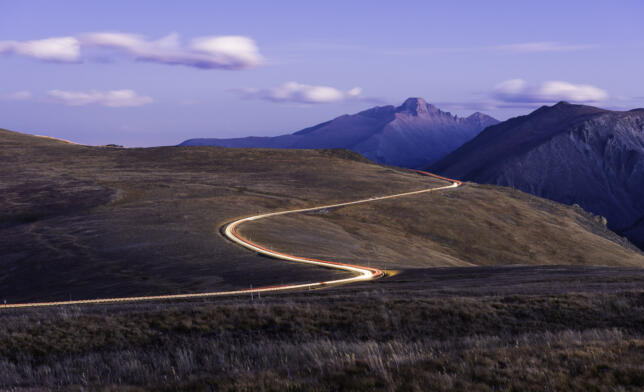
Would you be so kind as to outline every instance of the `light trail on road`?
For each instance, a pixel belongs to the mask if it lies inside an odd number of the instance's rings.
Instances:
[[[236,220],[224,226],[223,233],[230,240],[246,248],[263,255],[278,259],[344,270],[356,274],[352,277],[336,280],[296,284],[286,284],[245,289],[239,290],[185,294],[94,299],[14,304],[0,305],[0,309],[94,304],[133,302],[164,300],[189,299],[222,296],[247,295],[253,293],[275,292],[280,291],[317,288],[327,286],[344,284],[375,279],[383,276],[384,272],[379,269],[324,260],[295,256],[269,249],[246,238],[237,232],[238,227],[246,222],[282,215],[315,211],[407,196],[460,187],[462,182],[419,170],[412,170],[416,173],[446,181],[451,183],[451,185],[396,194],[308,208],[281,211],[257,215]]]

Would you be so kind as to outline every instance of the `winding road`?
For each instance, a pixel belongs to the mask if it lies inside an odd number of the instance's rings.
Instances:
[[[324,260],[301,257],[287,254],[276,251],[255,243],[239,234],[237,230],[242,223],[281,215],[315,211],[407,196],[460,187],[462,182],[419,170],[411,170],[422,175],[434,177],[451,183],[450,185],[391,195],[375,197],[354,201],[307,208],[275,212],[248,217],[233,221],[224,227],[223,232],[226,237],[236,243],[255,252],[278,259],[344,270],[356,274],[352,277],[329,281],[259,287],[240,290],[184,294],[94,299],[65,301],[12,304],[0,305],[0,309],[7,308],[18,308],[110,303],[201,298],[206,297],[238,295],[256,293],[316,288],[331,285],[336,285],[375,279],[384,275],[383,271],[373,268]]]

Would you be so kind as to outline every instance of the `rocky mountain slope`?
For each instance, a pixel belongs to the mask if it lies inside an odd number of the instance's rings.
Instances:
[[[444,175],[474,182],[511,186],[532,194],[568,204],[578,204],[586,210],[606,217],[610,228],[630,239],[640,247],[644,247],[644,108],[621,112],[561,102],[551,107],[544,106],[528,115],[514,118],[486,129],[478,136],[435,164],[431,165],[429,169]]]
[[[409,98],[400,106],[388,106],[376,107],[351,115],[344,115],[327,122],[287,135],[272,137],[250,137],[230,139],[192,139],[182,142],[182,146],[201,146],[210,145],[228,147],[248,148],[252,147],[309,149],[314,148],[347,148],[379,163],[412,168],[424,167],[441,158],[475,136],[487,126],[499,123],[494,118],[478,112],[466,118],[462,118],[443,111],[419,98]]]

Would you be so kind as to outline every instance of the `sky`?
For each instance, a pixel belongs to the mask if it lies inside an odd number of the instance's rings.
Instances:
[[[175,145],[188,138],[287,134],[347,113],[355,113],[376,105],[398,105],[408,97],[421,97],[442,109],[463,116],[479,111],[504,120],[562,100],[621,110],[644,107],[644,1],[588,1],[402,1],[196,1],[60,1],[0,0],[0,128],[67,139],[84,144],[119,144],[127,146]]]

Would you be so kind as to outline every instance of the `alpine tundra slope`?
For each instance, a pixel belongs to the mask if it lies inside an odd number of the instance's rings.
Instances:
[[[252,216],[236,220],[224,226],[223,233],[230,240],[242,246],[260,254],[283,260],[309,264],[348,271],[356,275],[352,277],[328,281],[259,287],[240,290],[168,295],[110,298],[64,301],[24,303],[3,305],[2,308],[13,308],[36,307],[124,302],[129,302],[184,299],[235,295],[315,288],[323,286],[344,284],[375,279],[383,276],[384,272],[379,269],[318,259],[302,257],[279,252],[253,242],[238,233],[237,228],[245,222],[253,221],[281,215],[299,213],[321,210],[401,197],[460,187],[462,182],[419,170],[411,170],[419,174],[433,177],[452,183],[445,186],[370,198],[347,202],[301,209],[296,209],[269,213]]]

